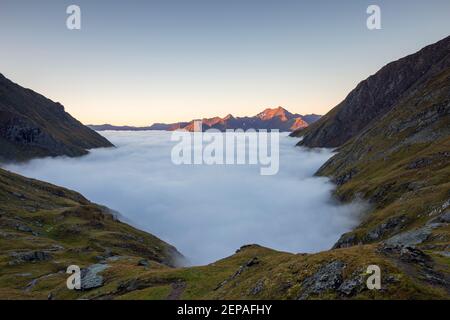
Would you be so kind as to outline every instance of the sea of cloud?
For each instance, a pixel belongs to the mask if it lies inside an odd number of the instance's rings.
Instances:
[[[69,158],[65,157],[38,159],[22,165],[10,165],[5,169],[76,190],[94,202],[105,205],[117,211],[132,224],[157,236],[174,246],[190,260],[191,264],[205,264],[230,255],[243,244],[255,243],[283,251],[296,252],[314,252],[329,249],[341,235],[356,226],[365,207],[362,203],[339,204],[332,198],[333,184],[326,178],[313,176],[315,172],[333,153],[329,150],[308,150],[294,146],[297,140],[283,135],[280,142],[280,162],[278,175],[261,176],[258,165],[175,165],[171,160],[171,151],[175,143],[170,140],[170,132],[153,131],[137,132],[119,132],[107,131],[101,133],[118,147],[92,150],[89,155],[79,158]]]

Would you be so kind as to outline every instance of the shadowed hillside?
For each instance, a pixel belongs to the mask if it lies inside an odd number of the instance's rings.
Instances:
[[[99,278],[94,270],[109,267],[108,262],[113,262],[120,256],[127,256],[128,262],[134,264],[135,272],[139,272],[149,265],[153,268],[169,268],[183,261],[182,255],[173,247],[153,236],[119,221],[114,213],[107,208],[90,202],[78,193],[46,183],[22,177],[4,170],[0,169],[0,298],[32,298],[47,299],[54,289],[65,288],[70,293],[65,286],[66,270],[69,265],[78,265],[87,271],[92,269],[91,276],[98,279],[97,286],[103,286],[103,280]],[[86,281],[85,290],[91,289],[90,284]]]
[[[375,74],[363,81],[338,105],[320,119],[305,130],[293,132],[291,136],[302,136],[303,138],[299,145],[310,147],[339,147],[378,121],[401,101],[421,88],[426,83],[432,79],[438,74],[450,67],[450,36],[413,54],[388,64]]]
[[[82,124],[67,113],[62,105],[54,102],[31,90],[22,87],[12,82],[0,74],[0,160],[10,161],[15,160],[27,160],[35,157],[56,156],[64,155],[73,157],[87,154],[88,149],[113,146],[110,142],[94,131]]]

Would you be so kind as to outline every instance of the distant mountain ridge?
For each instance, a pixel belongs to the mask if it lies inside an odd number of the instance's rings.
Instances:
[[[202,122],[203,130],[214,129],[222,131],[229,129],[235,130],[240,129],[246,130],[251,129],[276,129],[286,132],[303,129],[318,120],[322,116],[314,114],[303,115],[291,113],[282,107],[268,108],[256,115],[251,117],[235,117],[229,114],[223,118],[218,117],[198,119]],[[163,123],[156,123],[147,127],[115,126],[109,124],[99,125],[89,125],[90,128],[99,131],[109,130],[124,131],[162,130],[171,131],[183,129],[189,131],[194,131],[194,120],[187,122],[180,122],[167,124]]]
[[[35,157],[58,156],[64,155],[69,156],[80,156],[88,153],[88,149],[113,146],[109,141],[94,131],[82,124],[65,111],[63,106],[31,90],[14,83],[0,73],[0,161],[28,160]]]

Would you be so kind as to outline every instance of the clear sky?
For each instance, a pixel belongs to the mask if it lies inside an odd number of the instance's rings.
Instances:
[[[450,34],[450,0],[417,1],[413,0],[368,1],[364,0],[318,0],[312,1],[291,0],[149,0],[145,1],[59,0],[0,0],[0,73],[18,83],[65,105],[67,111],[84,123],[104,123],[138,125],[146,125],[156,122],[172,122],[232,113],[237,116],[254,115],[266,107],[284,106],[293,113],[325,113],[341,101],[356,84],[389,62],[411,53]],[[81,6],[82,30],[67,30],[66,25],[66,9],[71,3]],[[366,26],[367,8],[371,3],[381,6],[382,30],[368,30]]]

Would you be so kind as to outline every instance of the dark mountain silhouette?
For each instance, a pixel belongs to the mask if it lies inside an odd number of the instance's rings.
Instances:
[[[230,114],[223,118],[218,117],[198,119],[202,121],[203,130],[214,129],[222,131],[229,129],[241,129],[245,130],[252,129],[268,129],[266,130],[277,129],[281,131],[287,131],[300,130],[305,128],[319,119],[319,115],[312,114],[303,116],[298,114],[293,114],[282,107],[275,108],[267,108],[262,112],[252,117],[235,117]],[[179,129],[184,129],[188,131],[194,131],[194,120],[183,126],[184,123],[180,123]]]
[[[306,130],[293,132],[291,136],[304,136],[299,145],[313,147],[338,147],[365,130],[371,125],[375,124],[403,99],[417,91],[426,83],[440,72],[450,67],[450,36],[442,40],[426,47],[418,52],[388,64],[375,74],[363,81],[338,105]]]
[[[110,130],[115,131],[142,131],[155,130],[172,131],[180,129],[188,125],[190,122],[181,122],[177,123],[173,123],[169,124],[161,123],[156,123],[150,126],[139,127],[133,126],[117,126],[109,124],[95,125],[89,124],[88,127],[94,130],[99,131],[106,131]]]
[[[64,155],[73,157],[88,154],[88,149],[113,146],[109,141],[94,131],[82,124],[65,111],[63,106],[29,89],[24,88],[12,82],[0,73],[0,159],[6,161],[31,159],[35,157],[56,156]]]

